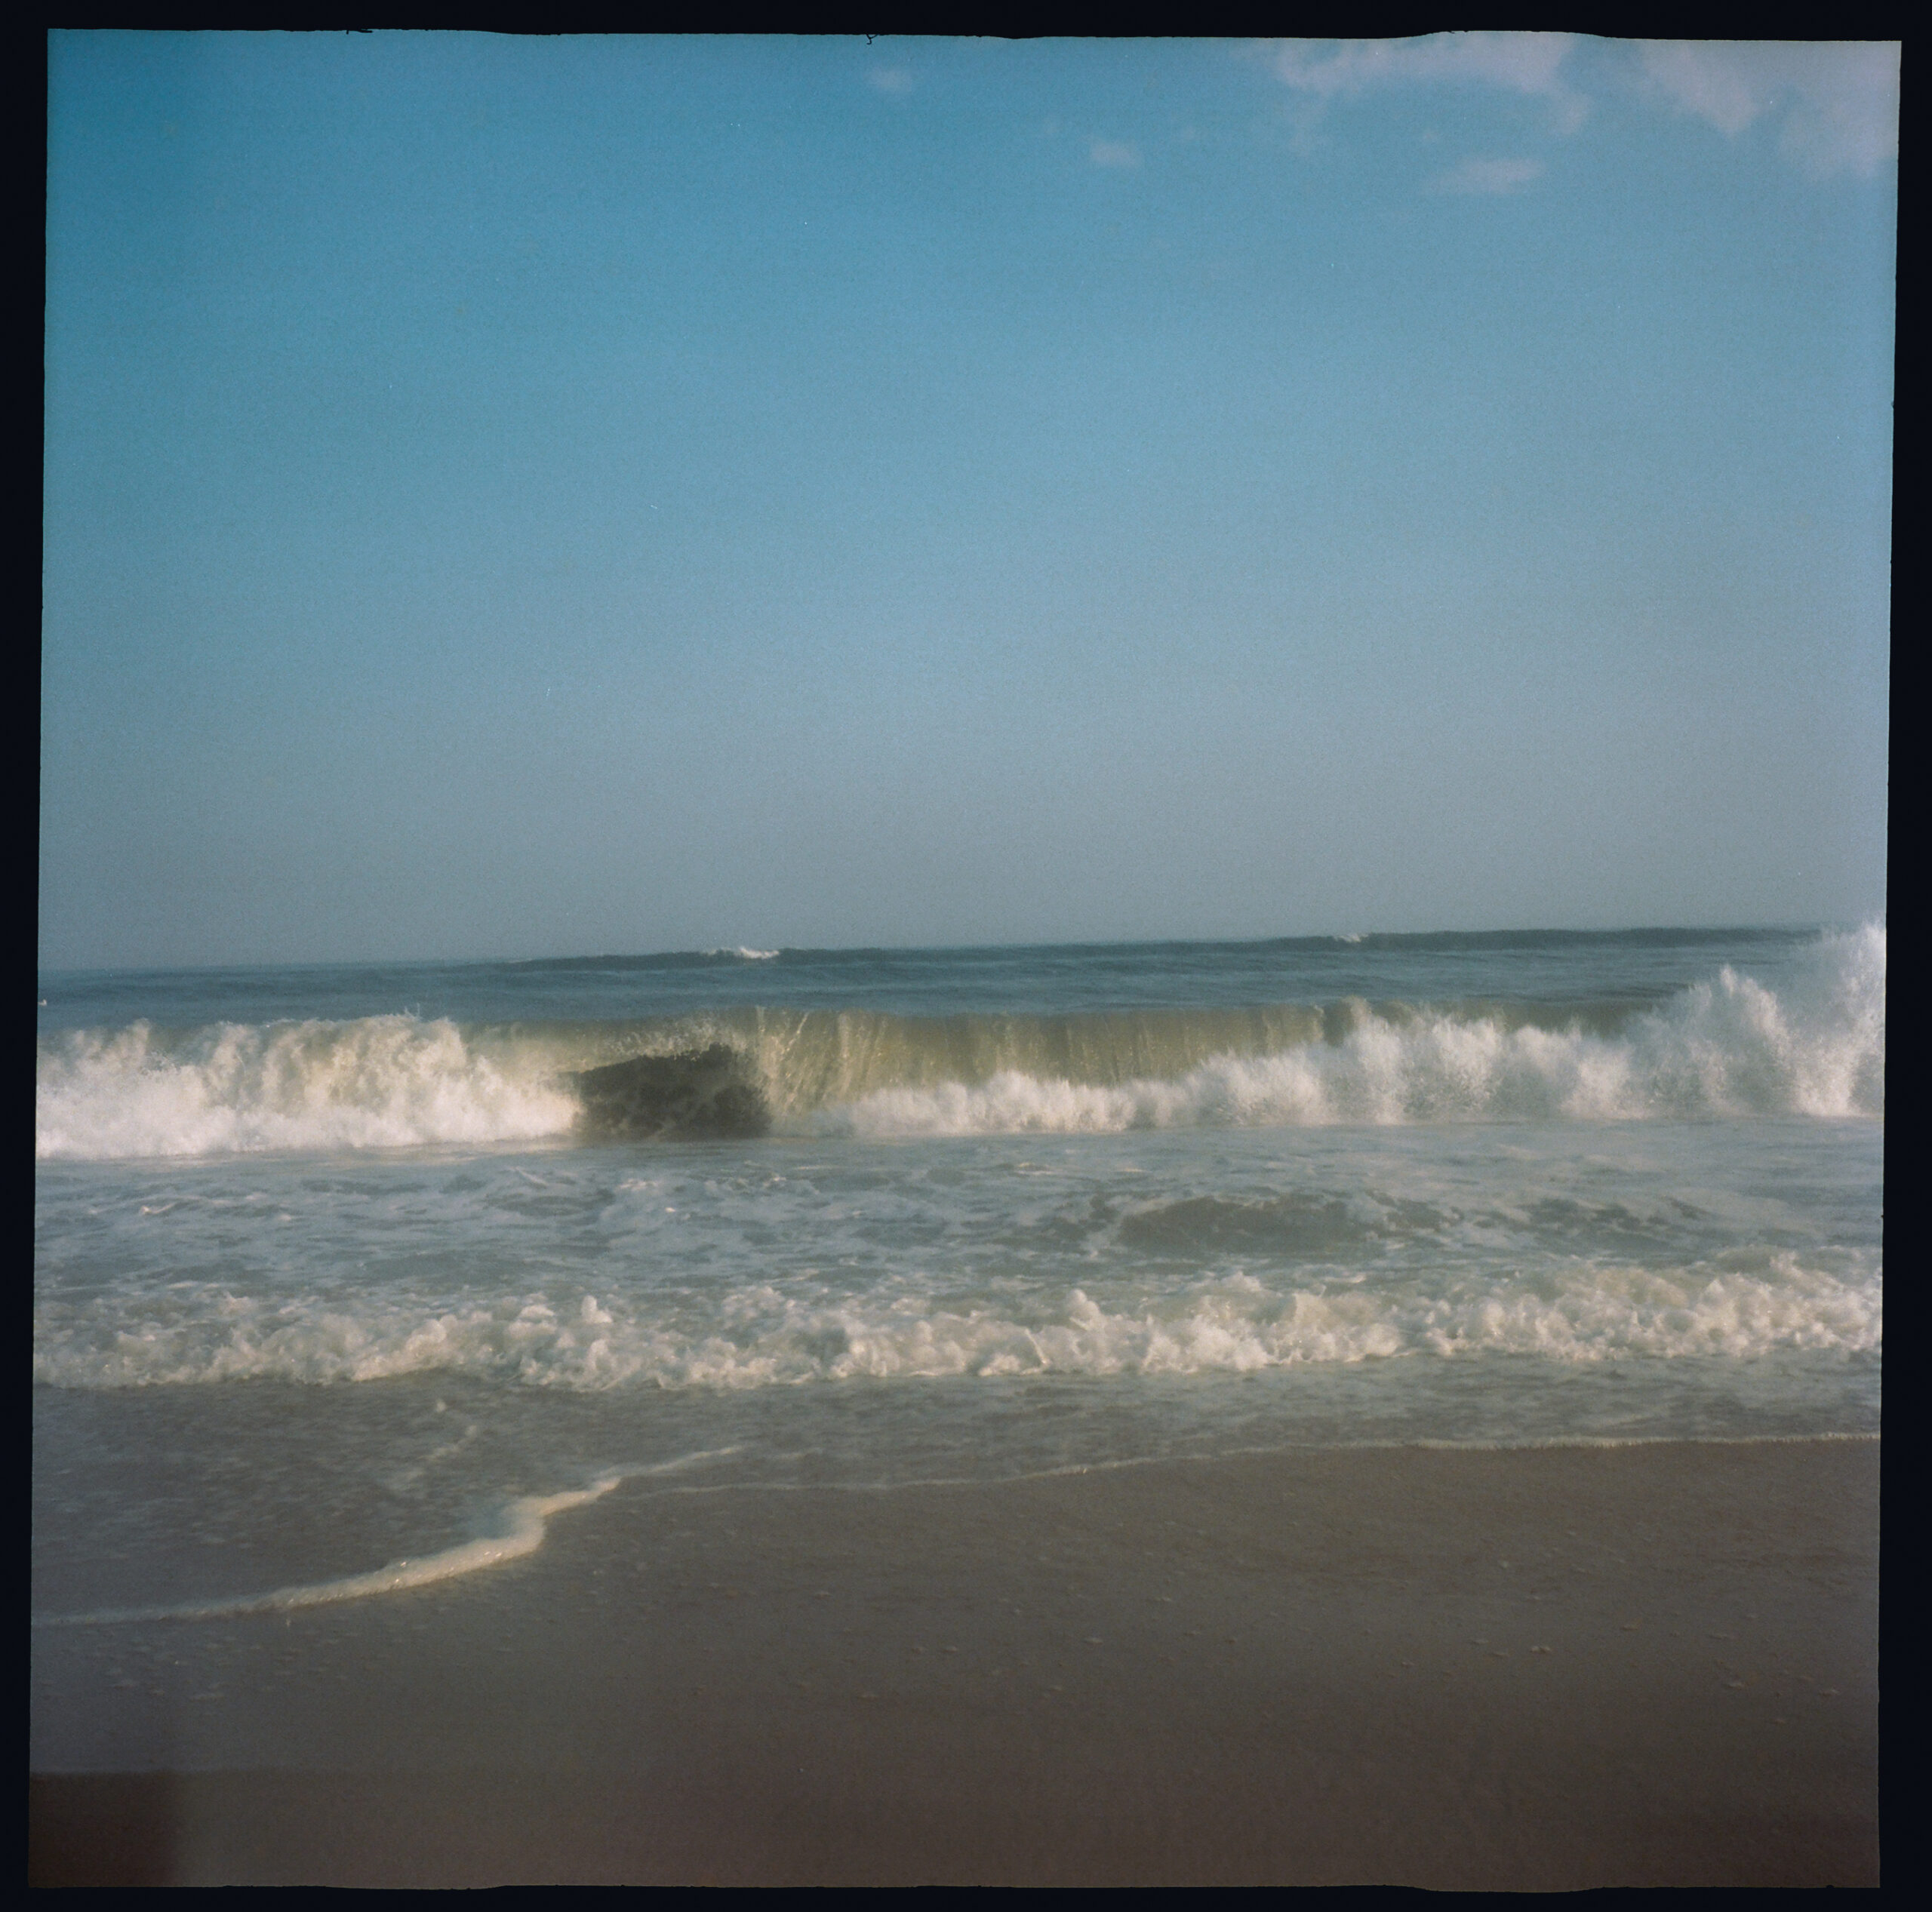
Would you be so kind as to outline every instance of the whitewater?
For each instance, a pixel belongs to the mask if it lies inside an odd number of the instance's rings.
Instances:
[[[677,1492],[987,1477],[1263,1446],[1865,1436],[1878,1428],[1881,1362],[1886,931],[1883,929],[1550,932],[963,951],[715,950],[512,963],[42,976],[37,1063],[34,1397],[37,1615],[228,1612],[394,1592],[518,1559],[610,1481],[673,1467]]]
[[[42,1160],[398,1148],[568,1138],[583,1124],[578,1077],[629,1057],[675,1059],[728,1049],[770,1126],[798,1135],[912,1136],[1109,1132],[1141,1128],[1466,1120],[1640,1119],[1734,1114],[1881,1115],[1884,1046],[1884,931],[1822,939],[1780,993],[1728,965],[1657,1007],[1635,1012],[1621,1004],[1372,1004],[1359,996],[1240,1013],[1205,1009],[916,1019],[866,1010],[755,1010],[538,1026],[477,1025],[406,1014],[159,1029],[149,1021],[42,1036],[38,1064],[35,1153]]]

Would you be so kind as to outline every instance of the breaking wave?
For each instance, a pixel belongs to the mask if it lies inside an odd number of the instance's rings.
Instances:
[[[471,1025],[401,1016],[162,1031],[146,1024],[43,1037],[38,1058],[36,1154],[43,1160],[315,1151],[561,1139],[798,1134],[884,1138],[1177,1127],[1475,1120],[1635,1120],[1737,1115],[1883,1116],[1887,932],[1877,925],[1814,945],[1807,969],[1777,989],[1728,967],[1653,1010],[1627,1004],[1339,1003],[1258,1008],[917,1018],[866,1010],[749,1010],[630,1023]]]
[[[1672,1269],[1580,1262],[1562,1271],[1472,1276],[1447,1284],[1395,1280],[1371,1289],[1311,1276],[1218,1274],[1164,1299],[1100,1297],[1074,1286],[1022,1305],[914,1304],[896,1290],[829,1300],[763,1283],[734,1292],[706,1320],[585,1294],[573,1304],[509,1296],[441,1311],[369,1296],[346,1306],[302,1297],[255,1299],[195,1284],[151,1302],[146,1320],[80,1312],[37,1332],[33,1376],[42,1385],[105,1388],[269,1379],[313,1384],[366,1382],[433,1371],[491,1376],[520,1385],[595,1393],[631,1385],[740,1388],[868,1378],[1238,1373],[1411,1357],[1533,1355],[1567,1364],[1686,1356],[1759,1357],[1780,1349],[1874,1354],[1883,1346],[1882,1277],[1877,1256],[1849,1250],[1795,1253],[1757,1245]]]

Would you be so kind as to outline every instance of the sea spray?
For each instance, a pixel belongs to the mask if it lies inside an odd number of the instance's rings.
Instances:
[[[653,1493],[873,1486],[1287,1446],[1866,1434],[1878,1428],[1882,1369],[1885,933],[1703,931],[1436,936],[1053,950],[832,951],[42,978],[32,1325],[35,1610],[57,1616],[314,1599],[362,1586],[437,1609],[469,1603],[558,1511],[595,1553],[605,1518],[549,1505],[643,1455],[740,1451]],[[694,1134],[690,1118],[728,1088],[728,1120]],[[746,1133],[752,1096],[771,1133]]]
[[[1492,997],[1451,1003],[1347,997],[1320,1003],[917,1017],[867,1008],[803,1009],[752,1004],[685,1016],[478,1024],[397,1016],[162,1029],[148,1022],[44,1034],[37,1059],[36,1154],[43,1160],[205,1156],[760,1133],[871,1137],[1475,1120],[1645,1120],[1766,1115],[1874,1118],[1884,1114],[1886,931],[1876,926],[1817,940],[1774,986],[1730,964],[1648,1007],[1616,997],[1564,1002]]]

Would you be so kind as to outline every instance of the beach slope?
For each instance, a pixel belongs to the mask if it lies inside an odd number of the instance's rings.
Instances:
[[[32,1883],[449,1886],[517,1883],[1390,1884],[1521,1890],[1653,1885],[1875,1885],[1878,1443],[1829,1440],[1528,1449],[1304,1450],[1105,1469],[993,1484],[696,1492],[637,1480],[556,1521],[540,1552],[465,1581],[337,1606],[212,1622],[36,1631],[30,1812]]]

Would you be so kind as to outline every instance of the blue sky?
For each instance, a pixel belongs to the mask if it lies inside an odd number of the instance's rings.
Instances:
[[[1480,34],[1380,43],[1051,42],[69,32],[51,39],[41,930],[48,967],[509,955],[685,948],[1235,936],[1399,929],[1858,920],[1884,908],[1897,57],[1894,47],[1636,43]]]

